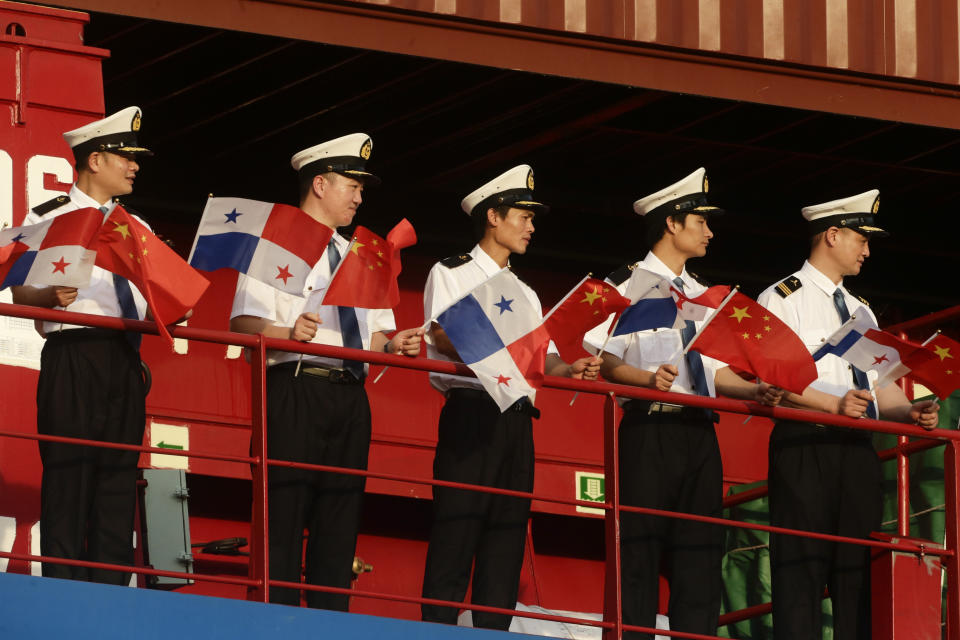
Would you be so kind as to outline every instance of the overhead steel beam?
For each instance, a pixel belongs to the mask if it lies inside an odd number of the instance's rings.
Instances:
[[[388,7],[329,0],[57,0],[59,6],[242,31],[354,47],[675,92],[956,129],[960,129],[960,88],[954,86],[665,47],[636,42],[395,9]]]

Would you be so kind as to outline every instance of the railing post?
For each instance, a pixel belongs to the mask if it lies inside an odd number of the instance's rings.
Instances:
[[[958,503],[960,496],[960,441],[950,440],[945,443],[944,453],[945,513],[946,548],[953,552],[952,556],[945,557],[947,584],[946,606],[947,612],[947,640],[960,640],[960,522],[958,522]]]
[[[620,536],[620,495],[618,465],[617,409],[617,403],[613,393],[608,393],[604,405],[604,453],[605,487],[609,508],[605,515],[605,541],[606,555],[604,605],[604,622],[614,622],[614,627],[603,630],[603,640],[619,640],[622,636],[621,557]]]
[[[898,535],[909,538],[910,532],[910,505],[909,456],[901,451],[897,452],[897,505]],[[913,386],[906,376],[900,379],[901,387],[910,401],[914,400]],[[897,436],[898,445],[904,445],[909,442],[909,438],[905,436]],[[899,337],[904,340],[908,340],[905,332],[900,332]]]
[[[260,586],[252,587],[247,599],[263,602],[269,602],[269,562],[268,501],[267,484],[268,476],[266,435],[266,350],[262,336],[258,336],[257,346],[251,350],[251,456],[259,458],[259,462],[252,465],[252,501],[250,577],[261,582]]]

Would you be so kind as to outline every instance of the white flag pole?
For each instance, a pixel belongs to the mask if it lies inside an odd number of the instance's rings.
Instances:
[[[938,329],[937,331],[921,344],[921,346],[925,346],[928,344],[941,334],[941,330]]]

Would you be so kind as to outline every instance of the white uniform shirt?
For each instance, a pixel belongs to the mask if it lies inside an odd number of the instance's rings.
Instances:
[[[112,273],[94,265],[90,282],[87,286],[79,288],[76,300],[66,308],[69,312],[85,313],[111,317],[124,317],[117,296]],[[24,220],[24,225],[34,224],[49,220],[65,213],[88,207],[97,208],[107,206],[107,218],[116,205],[111,199],[105,203],[99,203],[82,191],[74,183],[68,194],[70,200],[58,208],[42,215],[32,212],[28,213]],[[131,281],[130,286],[140,319],[145,317],[147,303],[135,285]],[[82,326],[46,321],[43,325],[43,330],[46,335],[61,330],[87,328]],[[132,216],[149,229],[149,225],[137,216]],[[46,285],[32,285],[39,289]],[[54,307],[59,310],[65,307]]]
[[[318,305],[328,285],[331,276],[328,254],[329,246],[306,278],[302,297],[286,293],[260,281],[240,274],[230,318],[243,315],[254,316],[268,320],[279,326],[292,327],[301,313],[312,312],[317,313],[321,321],[314,337],[310,342],[334,346],[344,346],[340,329],[339,315],[336,306]],[[380,331],[390,332],[396,329],[392,310],[371,310],[355,308],[359,329],[364,349],[369,349],[373,334]],[[268,350],[268,366],[297,360],[300,354]],[[344,366],[342,360],[304,354],[303,362],[337,368]],[[335,232],[333,238],[341,256],[345,253],[350,242]],[[365,372],[370,367],[365,364]]]
[[[448,307],[501,270],[500,266],[477,244],[469,254],[473,259],[468,262],[450,269],[437,262],[429,273],[425,286],[423,302],[425,319],[435,318]],[[430,373],[429,377],[431,385],[442,393],[451,388],[468,388],[482,390],[482,386],[477,379],[438,373]],[[532,305],[542,317],[541,304],[535,292],[512,274]],[[453,360],[437,350],[428,331],[427,334],[427,356],[432,359],[447,361]],[[551,341],[548,348],[548,353],[558,354],[555,344]]]
[[[875,324],[877,320],[869,307],[846,290],[842,284],[838,285],[806,261],[801,269],[788,277],[797,279],[802,285],[784,298],[778,292],[777,283],[767,288],[758,298],[758,302],[777,316],[799,336],[811,353],[822,346],[825,342],[842,324],[833,300],[834,291],[839,288],[843,293],[848,312],[853,315],[862,307]],[[852,373],[851,365],[839,357],[831,354],[816,361],[818,377],[810,386],[820,391],[841,397],[848,391],[856,388]],[[878,377],[875,371],[867,371],[871,389]]]
[[[604,350],[622,359],[626,364],[653,373],[663,364],[675,364],[678,368],[678,374],[671,387],[672,392],[695,394],[685,357],[681,355],[683,347],[681,329],[660,328],[611,337]],[[653,252],[649,252],[635,267],[657,273],[672,282],[677,276]],[[606,338],[613,316],[586,334],[583,345],[588,351],[597,352]],[[712,358],[701,355],[710,398],[715,396],[715,372],[727,365]],[[680,275],[684,285],[684,292],[692,298],[707,289],[690,276],[685,267]],[[618,287],[618,291],[625,293],[629,280]],[[698,330],[703,322],[695,322]],[[621,398],[621,404],[629,399]]]

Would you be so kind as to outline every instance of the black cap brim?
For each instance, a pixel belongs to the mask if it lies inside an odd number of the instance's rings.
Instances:
[[[352,169],[348,169],[335,172],[347,177],[355,179],[363,182],[365,186],[371,186],[375,187],[381,185],[381,179],[373,174],[365,171]]]

